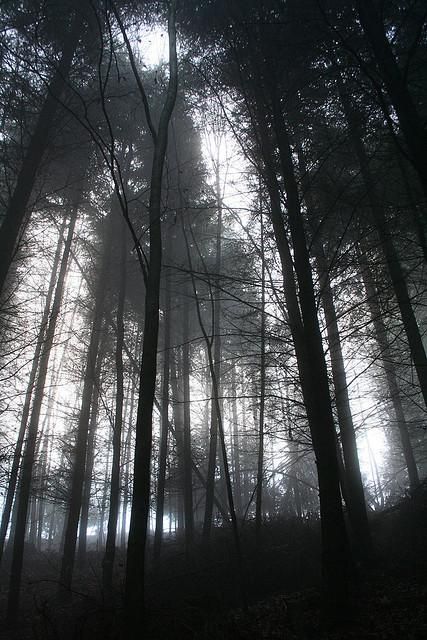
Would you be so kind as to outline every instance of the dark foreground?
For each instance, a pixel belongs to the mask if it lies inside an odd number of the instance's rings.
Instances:
[[[266,524],[263,535],[263,552],[257,552],[252,529],[248,524],[244,530],[244,547],[245,561],[243,581],[238,581],[231,539],[226,531],[217,531],[210,554],[198,547],[188,559],[177,541],[166,541],[162,564],[151,571],[148,580],[147,627],[141,637],[147,640],[199,640],[314,639],[427,640],[427,485],[423,486],[412,498],[407,498],[395,507],[372,517],[372,526],[376,550],[375,563],[352,580],[352,604],[346,620],[339,628],[324,630],[320,624],[319,566],[319,527],[317,521],[287,520]],[[1,627],[0,640],[69,640],[126,639],[122,632],[121,592],[119,588],[113,605],[104,602],[101,586],[100,557],[94,552],[85,570],[77,573],[74,592],[69,599],[57,599],[57,557],[29,551],[21,618],[14,628]],[[6,583],[1,583],[1,616],[6,606]],[[119,560],[117,584],[122,584],[123,562]],[[242,583],[247,606],[242,606]]]

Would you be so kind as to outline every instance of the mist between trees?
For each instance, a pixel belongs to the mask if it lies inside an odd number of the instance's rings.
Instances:
[[[349,605],[355,568],[363,572],[377,555],[370,524],[374,515],[419,489],[426,472],[427,363],[425,349],[426,171],[426,36],[424,3],[305,0],[93,2],[2,2],[0,13],[1,218],[0,235],[0,412],[2,516],[0,538],[2,583],[7,594],[4,613],[13,630],[22,612],[32,611],[27,585],[40,578],[39,612],[54,602],[67,609],[93,571],[110,617],[103,637],[142,637],[153,603],[153,582],[172,571],[177,557],[186,573],[216,564],[226,539],[232,580],[228,603],[244,607],[252,597],[249,575],[256,576],[275,530],[290,545],[288,527],[313,535],[311,583],[321,583],[321,620],[331,625],[341,621]]]

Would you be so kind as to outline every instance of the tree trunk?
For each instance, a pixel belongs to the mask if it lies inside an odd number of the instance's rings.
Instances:
[[[302,391],[316,459],[319,485],[322,541],[322,568],[324,588],[324,614],[326,618],[337,618],[345,613],[348,595],[348,546],[341,501],[338,463],[336,453],[336,436],[329,392],[327,371],[318,319],[311,269],[291,150],[284,121],[272,85],[271,88],[275,130],[279,149],[282,172],[286,191],[288,219],[292,241],[295,273],[298,284],[298,296],[295,284],[292,258],[283,222],[278,185],[273,162],[274,154],[265,120],[265,113],[262,108],[263,98],[258,91],[257,98],[258,117],[257,121],[265,167],[265,177],[271,201],[270,213],[283,273],[285,295],[291,332],[295,348]]]
[[[18,499],[16,528],[13,546],[7,616],[10,621],[14,620],[18,612],[21,578],[23,562],[25,532],[36,448],[40,415],[43,401],[50,357],[63,295],[65,280],[68,268],[70,253],[78,211],[78,203],[82,195],[80,191],[75,202],[73,202],[70,221],[62,258],[50,316],[40,357],[40,361],[30,421],[28,427],[28,432],[22,466]]]
[[[169,414],[169,389],[170,367],[170,345],[171,303],[170,280],[170,271],[168,270],[165,279],[165,301],[164,324],[163,366],[161,408],[162,408],[161,417],[160,443],[159,450],[159,464],[156,499],[156,518],[153,554],[155,562],[159,560],[163,533],[165,489],[169,423],[168,412]]]
[[[59,587],[59,591],[70,590],[74,566],[78,525],[82,502],[82,494],[85,475],[89,423],[95,378],[95,369],[99,347],[103,314],[103,310],[109,263],[112,238],[112,226],[111,219],[107,219],[104,223],[106,231],[106,236],[102,250],[102,260],[96,289],[91,332],[83,380],[81,407],[78,421],[73,463],[70,495],[66,520],[63,553],[61,563]]]
[[[24,441],[25,432],[30,411],[31,403],[38,367],[49,315],[51,303],[55,288],[62,249],[62,237],[66,227],[66,220],[64,219],[60,232],[53,262],[51,275],[43,314],[37,338],[37,341],[28,383],[26,390],[19,431],[14,453],[7,491],[2,516],[0,531],[0,565],[3,556],[4,546],[10,518],[17,482],[22,450]]]
[[[168,31],[169,35],[169,81],[167,95],[161,114],[157,134],[153,136],[154,152],[150,184],[149,216],[150,254],[146,285],[144,329],[138,405],[137,413],[133,495],[128,543],[125,589],[125,609],[129,632],[132,638],[139,635],[143,626],[145,552],[150,505],[150,472],[152,437],[152,415],[156,381],[159,314],[159,295],[162,252],[161,225],[161,206],[162,180],[168,135],[168,127],[176,100],[178,77],[176,47],[175,17],[176,5],[175,0],[171,0],[169,4]]]
[[[262,198],[260,192],[260,224],[261,240],[260,245],[261,251],[260,255],[261,259],[261,324],[260,347],[261,351],[260,358],[260,397],[259,420],[259,433],[258,448],[257,471],[256,498],[256,511],[255,515],[256,537],[258,546],[260,545],[261,539],[262,515],[262,501],[264,470],[264,437],[265,389],[266,380],[265,363],[265,327],[266,323],[265,304],[265,266],[264,243],[264,226],[262,206]]]
[[[360,165],[361,174],[366,187],[367,195],[374,222],[381,242],[402,319],[410,350],[413,359],[425,405],[427,406],[427,358],[422,339],[412,305],[401,263],[388,229],[386,215],[376,191],[375,183],[369,168],[369,161],[359,133],[357,118],[344,91],[340,91],[340,97],[347,120],[352,143]]]
[[[115,358],[116,368],[116,393],[115,416],[112,443],[112,458],[110,488],[109,515],[107,529],[106,547],[103,562],[103,588],[107,598],[111,597],[113,582],[113,573],[120,499],[120,474],[121,440],[123,421],[124,383],[123,358],[124,328],[124,310],[126,291],[126,229],[124,220],[120,220],[120,252],[119,261],[120,277],[117,306],[116,323],[117,328]]]
[[[418,486],[420,481],[416,462],[401,401],[399,387],[393,363],[393,358],[391,352],[386,329],[378,302],[378,297],[371,271],[362,251],[360,251],[359,256],[361,263],[361,272],[367,296],[367,300],[374,328],[375,336],[381,352],[381,357],[385,373],[390,396],[399,432],[411,490]]]
[[[342,463],[341,449],[338,442],[336,444],[342,494],[346,503],[353,534],[353,543],[359,558],[368,561],[372,554],[372,542],[367,514],[365,498],[357,447],[356,437],[351,410],[343,355],[336,311],[329,273],[329,266],[327,262],[323,246],[319,240],[314,240],[312,247],[312,251],[315,257],[321,295],[322,304],[325,315],[333,381],[335,393],[335,399],[344,463]],[[315,214],[316,208],[310,191],[307,168],[301,147],[298,147],[298,155],[305,198],[309,212],[309,216]],[[316,230],[311,222],[312,236],[316,238]]]
[[[220,180],[219,151],[216,166],[216,181],[217,221],[216,246],[215,271],[213,302],[212,308],[213,312],[213,356],[214,374],[218,388],[214,389],[214,384],[212,380],[212,393],[211,420],[209,448],[205,510],[203,529],[203,540],[208,543],[211,534],[215,485],[215,475],[217,459],[218,421],[222,418],[217,414],[220,409],[220,403],[215,401],[215,391],[219,399],[221,392],[221,354],[222,350],[221,339],[221,295],[219,278],[222,262],[222,201]],[[207,345],[209,351],[211,346]]]
[[[358,454],[356,438],[351,410],[337,317],[328,271],[328,265],[324,254],[323,247],[314,247],[318,269],[320,286],[322,293],[322,305],[324,310],[327,328],[327,333],[335,395],[335,400],[344,461],[345,485],[345,494],[348,511],[353,534],[353,542],[358,556],[369,560],[372,550],[372,544]]]
[[[193,504],[192,469],[191,436],[190,397],[190,356],[189,333],[189,300],[187,296],[184,301],[183,324],[182,367],[183,385],[183,452],[184,456],[183,465],[184,512],[185,526],[185,541],[187,558],[190,553],[194,535]]]
[[[232,412],[233,454],[233,479],[236,510],[237,517],[242,517],[242,489],[241,466],[240,437],[239,430],[237,406],[237,394],[236,371],[235,365],[233,365],[231,374]]]
[[[95,376],[95,380],[91,402],[91,409],[87,444],[84,485],[83,490],[77,553],[77,564],[81,569],[86,565],[87,549],[87,532],[89,520],[90,502],[92,483],[92,479],[95,456],[95,451],[96,435],[99,405],[99,400],[101,389],[101,370],[104,353],[104,347],[105,339],[103,339],[97,358]]]

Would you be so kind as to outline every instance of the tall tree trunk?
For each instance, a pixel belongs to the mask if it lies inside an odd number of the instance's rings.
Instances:
[[[174,428],[172,432],[174,434],[176,443],[176,474],[177,478],[176,489],[176,510],[178,526],[176,531],[181,532],[184,526],[184,507],[183,503],[184,495],[184,409],[182,385],[178,382],[182,379],[182,354],[178,350],[176,362],[174,356],[170,361],[170,379],[173,398],[173,414]]]
[[[369,203],[376,229],[379,235],[402,320],[425,404],[427,408],[427,359],[421,335],[413,309],[403,269],[392,239],[389,232],[385,211],[377,194],[375,183],[369,167],[369,160],[360,135],[357,116],[351,106],[345,92],[341,90],[340,97],[347,120],[352,143],[359,162],[361,173],[366,189]]]
[[[237,406],[237,394],[236,371],[235,365],[233,365],[231,374],[232,412],[232,430],[233,436],[232,440],[233,454],[233,479],[236,510],[237,517],[242,517],[242,489],[241,466],[240,435],[239,430]]]
[[[343,355],[336,311],[329,273],[329,268],[322,243],[316,236],[316,232],[310,215],[316,214],[316,207],[311,194],[306,163],[301,147],[299,145],[298,154],[305,200],[309,211],[309,216],[312,235],[315,239],[312,244],[312,251],[315,258],[320,287],[322,304],[326,321],[327,334],[335,396],[335,400],[344,464],[342,462],[341,449],[337,440],[337,457],[341,481],[341,490],[348,509],[349,517],[353,534],[353,543],[359,557],[369,561],[372,554],[372,542],[367,514],[366,505],[355,432],[351,410]]]
[[[99,349],[105,293],[108,272],[112,238],[112,226],[111,219],[107,219],[104,223],[106,235],[102,250],[102,261],[97,282],[90,339],[88,348],[85,368],[80,412],[78,421],[71,480],[71,486],[66,519],[63,552],[61,563],[59,587],[60,591],[70,590],[74,566],[78,525],[82,502],[82,494],[85,475],[89,422],[95,379],[95,368]]]
[[[116,322],[117,329],[115,354],[116,372],[116,391],[115,418],[113,427],[112,450],[112,458],[110,488],[109,513],[105,554],[103,560],[103,586],[107,598],[111,595],[113,583],[113,574],[120,500],[120,473],[121,441],[123,422],[124,385],[123,351],[124,337],[124,310],[126,291],[126,229],[124,220],[120,219],[120,249],[119,264],[120,276],[117,307]]]
[[[95,449],[99,404],[99,399],[101,391],[101,370],[104,353],[104,347],[105,339],[103,338],[97,357],[95,376],[95,380],[91,402],[91,409],[87,443],[84,484],[82,496],[82,501],[77,552],[77,556],[76,560],[79,567],[82,568],[86,565],[87,551],[87,535],[89,519],[90,504],[93,470],[95,458]]]
[[[215,485],[215,474],[217,459],[218,421],[222,418],[217,414],[220,409],[220,403],[215,400],[215,390],[219,398],[221,394],[221,355],[222,351],[221,336],[221,307],[220,274],[222,262],[222,200],[220,180],[219,149],[216,165],[216,189],[217,213],[216,249],[214,289],[212,304],[213,320],[213,356],[214,374],[218,388],[214,389],[214,384],[212,380],[212,396],[211,419],[208,463],[207,478],[207,485],[203,531],[203,537],[206,543],[211,535]]]
[[[128,542],[125,589],[125,609],[129,632],[132,638],[138,636],[144,623],[143,607],[144,603],[144,592],[145,552],[150,506],[150,471],[152,440],[152,416],[156,381],[159,314],[159,295],[162,253],[161,222],[161,206],[162,180],[168,135],[168,127],[175,104],[178,80],[175,21],[176,1],[172,0],[169,4],[168,29],[169,37],[169,81],[166,99],[161,112],[157,133],[153,135],[154,153],[150,183],[149,213],[150,253],[146,284],[144,328],[138,405],[136,427],[136,440],[134,464],[134,479],[130,525]]]
[[[159,453],[159,466],[157,483],[156,504],[156,517],[153,556],[155,561],[159,560],[163,533],[164,511],[166,472],[168,442],[169,422],[168,414],[169,410],[169,389],[170,367],[170,341],[171,309],[170,272],[168,269],[165,279],[165,301],[164,324],[163,366],[162,383],[160,440]]]
[[[71,216],[63,254],[49,320],[41,353],[38,373],[24,454],[19,489],[16,528],[13,544],[12,560],[7,613],[8,619],[12,622],[16,617],[19,606],[19,599],[23,561],[25,532],[36,448],[39,422],[44,395],[50,357],[63,295],[65,280],[68,268],[70,253],[78,211],[78,204],[81,198],[81,191],[79,191],[75,200],[72,204]]]
[[[190,395],[190,356],[189,333],[189,301],[188,297],[184,300],[183,323],[182,367],[183,385],[183,452],[184,456],[183,465],[184,512],[185,526],[185,542],[187,557],[189,554],[193,543],[194,531],[193,506],[192,467],[191,438]]]
[[[4,546],[10,518],[17,483],[22,451],[27,424],[31,406],[31,402],[42,348],[49,316],[51,303],[55,288],[62,249],[62,237],[66,227],[67,222],[65,218],[62,224],[55,254],[53,262],[51,275],[44,310],[39,330],[25,397],[18,436],[15,448],[6,496],[2,516],[0,528],[0,565],[3,556]]]
[[[49,135],[55,115],[58,109],[59,100],[65,89],[73,58],[81,36],[82,24],[82,10],[77,10],[71,28],[64,45],[61,58],[58,66],[49,85],[48,93],[38,119],[17,178],[17,181],[1,226],[0,243],[0,296],[3,290],[6,277],[13,258],[21,228],[25,218],[26,210],[38,170],[49,143]]]
[[[353,533],[353,542],[359,557],[369,558],[372,550],[372,544],[358,454],[356,438],[351,409],[337,317],[329,276],[327,261],[322,247],[318,246],[314,248],[319,276],[319,282],[322,293],[322,304],[325,315],[333,381],[335,393],[335,400],[344,461],[345,485],[345,496],[351,525]]]
[[[265,167],[265,177],[271,201],[270,213],[283,273],[285,295],[291,332],[295,348],[302,391],[316,459],[319,485],[322,541],[322,567],[324,590],[324,613],[326,617],[337,618],[345,612],[348,594],[348,546],[341,501],[338,463],[336,453],[336,436],[329,391],[327,371],[318,319],[311,269],[291,150],[285,125],[273,86],[270,86],[274,116],[274,129],[276,133],[287,200],[287,210],[293,250],[293,261],[283,222],[278,185],[273,162],[274,154],[265,120],[262,95],[257,94],[258,124]],[[298,286],[298,294],[295,286],[293,262]]]
[[[400,396],[400,392],[395,371],[386,328],[378,302],[378,297],[373,277],[367,261],[362,250],[358,252],[361,264],[361,272],[367,296],[367,301],[370,311],[372,321],[377,342],[380,348],[381,358],[386,376],[389,393],[395,415],[396,421],[399,431],[401,443],[407,469],[410,486],[412,490],[419,485],[419,474],[411,442]]]
[[[217,427],[217,433],[219,437],[223,467],[222,467],[233,535],[236,553],[237,573],[236,577],[240,594],[243,604],[246,602],[245,587],[243,581],[243,567],[240,537],[234,501],[230,470],[227,455],[220,394],[220,384],[216,373],[221,370],[216,366],[220,364],[220,351],[216,352],[216,340],[212,346],[212,337],[219,335],[219,324],[216,328],[216,320],[214,315],[214,329],[213,336],[209,337],[203,321],[196,287],[189,242],[187,236],[184,222],[183,225],[183,233],[186,246],[187,257],[199,325],[205,343],[212,386],[212,397]],[[206,495],[208,495],[208,488],[212,489],[212,502],[215,503],[214,485],[206,479]],[[209,540],[210,530],[205,530],[206,520],[206,509],[203,531],[205,543]],[[217,260],[222,256],[218,250],[218,242],[221,246],[221,238],[217,236]],[[218,226],[218,235],[223,224],[219,215],[218,222],[222,222]],[[219,211],[223,208],[221,204]],[[217,285],[217,293],[219,288]]]
[[[135,396],[133,379],[131,377],[131,387],[129,409],[128,423],[124,449],[123,481],[122,514],[121,520],[120,545],[123,550],[126,546],[127,520],[127,516],[129,496],[130,461],[131,445],[131,437],[132,431],[131,427],[133,418],[134,402],[134,398]]]
[[[261,240],[260,245],[261,251],[260,255],[261,259],[261,324],[260,347],[261,351],[260,358],[260,393],[259,426],[258,452],[257,467],[256,502],[255,523],[257,544],[259,545],[261,541],[262,513],[262,502],[264,471],[264,437],[265,389],[266,381],[265,360],[266,324],[265,301],[265,265],[264,242],[264,222],[263,218],[261,188],[260,190],[260,226]]]

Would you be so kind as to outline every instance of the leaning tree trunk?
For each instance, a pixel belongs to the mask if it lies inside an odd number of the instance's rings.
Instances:
[[[26,210],[40,164],[49,144],[49,136],[61,96],[65,89],[73,58],[81,36],[82,24],[82,10],[77,10],[68,36],[66,40],[58,67],[49,85],[47,96],[39,116],[21,167],[14,190],[7,208],[1,228],[0,241],[0,295],[3,290],[6,277],[15,252],[19,234],[25,218]]]
[[[136,439],[134,465],[134,479],[130,525],[128,543],[125,588],[125,609],[128,628],[132,637],[139,635],[144,623],[144,592],[145,552],[150,506],[150,473],[152,438],[152,419],[157,367],[157,353],[159,318],[159,297],[162,251],[161,224],[161,206],[162,180],[167,143],[169,122],[175,105],[178,80],[175,21],[176,1],[172,0],[169,4],[168,30],[169,36],[169,81],[167,95],[161,114],[157,132],[153,135],[154,151],[150,183],[149,215],[150,253],[146,282],[145,308],[142,357],[136,427]]]
[[[28,427],[27,440],[23,457],[18,499],[16,527],[13,544],[12,561],[10,578],[7,617],[10,621],[14,620],[18,612],[24,549],[25,532],[36,448],[39,422],[44,395],[50,357],[63,295],[65,279],[67,273],[71,248],[78,211],[78,203],[82,192],[78,192],[78,199],[73,203],[72,210],[54,297],[49,322],[47,327],[41,355],[30,420]]]

